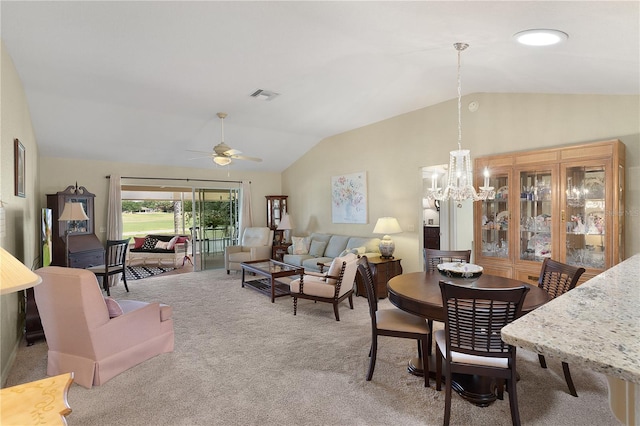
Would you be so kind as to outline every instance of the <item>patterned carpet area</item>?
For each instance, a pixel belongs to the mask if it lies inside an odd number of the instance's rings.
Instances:
[[[168,267],[158,267],[136,266],[126,266],[126,280],[136,280],[146,278],[152,276],[161,274],[165,272],[171,271],[176,268]]]

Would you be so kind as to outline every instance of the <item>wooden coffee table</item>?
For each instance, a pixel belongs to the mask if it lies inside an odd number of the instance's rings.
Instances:
[[[262,260],[250,261],[241,263],[242,271],[242,288],[246,285],[271,297],[271,302],[274,303],[276,297],[287,296],[290,294],[289,285],[278,281],[279,278],[297,275],[302,276],[304,272],[303,268],[270,259],[271,260]],[[246,272],[252,273],[259,276],[246,282]]]

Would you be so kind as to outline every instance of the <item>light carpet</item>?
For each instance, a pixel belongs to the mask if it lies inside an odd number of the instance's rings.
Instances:
[[[299,300],[298,315],[294,317],[291,297],[281,297],[272,304],[268,297],[249,288],[240,288],[240,274],[227,275],[222,269],[157,277],[139,281],[127,294],[121,284],[111,289],[114,298],[165,302],[173,307],[176,346],[173,353],[160,355],[117,376],[101,386],[88,390],[75,384],[69,390],[68,401],[73,411],[67,418],[69,425],[423,425],[442,425],[445,392],[436,392],[433,380],[430,388],[424,388],[423,379],[406,373],[407,360],[417,352],[415,341],[386,337],[380,337],[376,369],[371,382],[366,381],[371,330],[366,298],[354,298],[355,310],[350,310],[346,301],[340,305],[341,322],[335,321],[331,304]],[[568,395],[559,360],[547,358],[549,369],[541,369],[534,353],[518,350],[518,369],[521,379],[517,384],[521,419],[524,425],[618,425],[608,406],[605,376],[571,366],[579,398]],[[508,397],[484,408],[472,405],[453,393],[451,425],[511,425]],[[46,342],[27,347],[22,345],[6,385],[10,386],[43,378],[46,374]],[[380,302],[381,308],[393,308],[386,298]]]

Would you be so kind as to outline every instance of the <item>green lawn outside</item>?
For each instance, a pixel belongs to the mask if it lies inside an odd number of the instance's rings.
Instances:
[[[123,237],[143,237],[150,233],[157,234],[171,234],[175,233],[173,222],[173,213],[152,212],[154,213],[123,213]]]

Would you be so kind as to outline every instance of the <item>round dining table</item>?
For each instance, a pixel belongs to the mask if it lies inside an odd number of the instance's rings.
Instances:
[[[477,288],[511,288],[525,285],[529,288],[523,304],[521,316],[550,301],[550,297],[546,291],[534,285],[505,277],[483,274],[476,278],[458,278],[446,276],[436,271],[404,273],[389,279],[387,286],[390,302],[398,308],[429,320],[444,322],[445,317],[439,281],[443,281],[465,286]],[[478,406],[486,406],[492,403],[496,398],[493,381],[489,378],[478,376],[455,374],[452,383],[452,387],[461,397]],[[413,358],[409,361],[408,370],[412,374],[420,376],[424,375],[421,359]],[[430,350],[430,373],[435,379],[435,356],[431,356]]]

